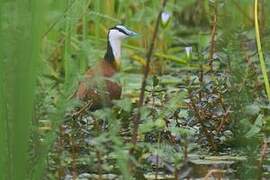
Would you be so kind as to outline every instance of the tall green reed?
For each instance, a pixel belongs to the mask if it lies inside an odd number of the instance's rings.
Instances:
[[[42,2],[21,0],[14,2],[3,1],[1,5],[1,18],[2,16],[0,33],[1,43],[1,74],[2,86],[0,92],[3,99],[0,103],[3,108],[1,111],[1,123],[0,127],[2,133],[1,138],[1,153],[3,152],[3,158],[1,158],[1,167],[3,167],[4,172],[1,173],[1,179],[28,179],[28,173],[31,167],[29,158],[29,147],[32,122],[32,118],[34,103],[36,81],[39,59],[41,41],[42,21],[43,13],[42,8],[44,7]]]
[[[9,132],[7,128],[8,121],[7,120],[7,102],[5,94],[5,77],[4,79],[5,71],[5,55],[4,46],[5,42],[1,44],[0,53],[0,81],[3,83],[0,83],[0,100],[1,98],[0,105],[0,151],[1,155],[0,160],[0,170],[1,168],[0,175],[0,179],[8,179],[8,175],[11,174],[9,166],[10,157],[9,150],[9,141],[8,136],[9,138]],[[5,19],[3,13],[6,12],[1,9],[4,7],[0,7],[0,38],[1,42],[4,42],[5,38],[4,29],[4,21]]]

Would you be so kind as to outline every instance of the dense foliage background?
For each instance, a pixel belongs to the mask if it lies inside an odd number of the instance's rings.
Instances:
[[[45,1],[29,0],[12,1],[0,0],[0,162],[0,179],[132,179],[176,179],[206,177],[252,179],[269,178],[268,139],[269,127],[270,91],[268,79],[269,70],[269,46],[270,2],[265,0],[169,0],[163,9],[163,1],[155,0],[49,0]],[[139,33],[140,37],[129,39],[123,43],[121,71],[112,79],[121,83],[123,87],[122,99],[114,102],[114,106],[92,112],[86,111],[75,118],[70,115],[83,103],[70,98],[87,68],[91,67],[103,57],[107,45],[106,41],[108,28],[120,23]],[[156,39],[152,38],[160,11],[162,15]],[[155,42],[149,68],[146,65],[151,43]],[[146,67],[149,72],[145,89],[141,86]],[[138,104],[139,95],[142,91],[146,94],[142,105]]]

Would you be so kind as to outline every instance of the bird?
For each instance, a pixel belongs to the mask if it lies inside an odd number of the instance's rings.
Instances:
[[[79,85],[75,93],[75,98],[81,101],[87,102],[87,109],[94,110],[99,109],[103,107],[112,105],[112,100],[120,99],[122,91],[122,87],[119,83],[112,81],[112,77],[118,72],[120,68],[121,50],[121,44],[123,40],[129,37],[136,36],[137,33],[129,29],[123,25],[116,25],[108,30],[107,37],[107,49],[103,59],[102,59],[93,67],[88,69],[85,74],[83,78],[79,83]]]

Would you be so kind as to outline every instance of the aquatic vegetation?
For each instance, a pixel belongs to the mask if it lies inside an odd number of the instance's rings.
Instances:
[[[2,0],[0,10],[0,132],[0,170],[0,179],[157,179],[214,178],[251,179],[269,178],[268,136],[269,132],[269,51],[269,14],[270,2],[261,0],[230,0],[192,0],[188,1],[164,0],[131,1],[127,0],[66,0],[30,1],[22,0],[14,2]],[[135,35],[129,28],[138,34],[124,40],[124,36]]]

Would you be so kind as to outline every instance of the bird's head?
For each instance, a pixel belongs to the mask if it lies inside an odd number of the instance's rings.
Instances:
[[[130,30],[126,27],[122,25],[116,25],[116,26],[109,29],[108,36],[108,42],[107,51],[104,58],[108,61],[113,64],[114,63],[118,70],[120,66],[121,46],[121,41],[126,38],[129,37],[135,36],[138,34]]]
[[[130,30],[126,27],[123,25],[117,25],[115,26],[111,28],[110,28],[108,33],[109,39],[114,40],[120,40],[124,39],[128,37],[136,36],[138,34]]]

